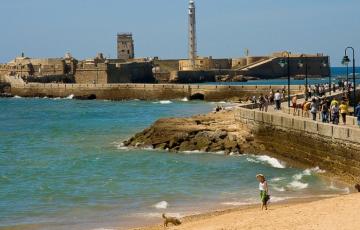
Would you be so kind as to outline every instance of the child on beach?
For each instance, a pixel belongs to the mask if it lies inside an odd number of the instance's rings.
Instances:
[[[267,209],[267,204],[270,199],[269,191],[267,182],[265,176],[263,174],[259,174],[255,176],[259,182],[260,197],[262,204],[261,208],[263,211],[264,207],[266,211]]]

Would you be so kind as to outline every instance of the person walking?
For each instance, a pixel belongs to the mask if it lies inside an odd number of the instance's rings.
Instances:
[[[358,125],[360,128],[360,101],[355,109],[355,115],[357,118]]]
[[[310,111],[312,115],[312,118],[315,122],[317,117],[318,106],[315,98],[313,98],[310,106],[311,110]]]
[[[280,110],[281,108],[281,101],[282,97],[279,90],[278,89],[274,96],[275,106],[276,106],[276,110]]]
[[[265,107],[265,99],[262,93],[259,97],[258,102],[259,100],[259,109],[260,111],[264,111]]]
[[[264,108],[265,112],[268,112],[268,108],[270,101],[268,95],[265,95],[264,100]]]
[[[343,124],[346,125],[346,117],[348,113],[348,106],[346,102],[344,101],[342,101],[340,106],[339,107],[340,113],[342,117]]]
[[[339,123],[339,105],[336,103],[335,103],[331,106],[332,122],[333,124],[338,125]]]
[[[322,104],[321,108],[322,120],[323,123],[329,123],[329,111],[328,100],[327,102],[326,98]]]
[[[270,199],[268,184],[264,175],[262,174],[258,174],[257,176],[256,174],[256,179],[257,179],[259,183],[260,197],[262,205],[261,206],[262,211],[265,208],[266,211],[268,208],[267,204]]]
[[[298,99],[296,95],[292,98],[292,101],[293,111],[294,109],[293,113],[294,117],[297,113],[297,108],[298,110],[297,101]]]

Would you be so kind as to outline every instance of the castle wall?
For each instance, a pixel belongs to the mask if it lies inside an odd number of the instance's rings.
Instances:
[[[108,83],[108,70],[107,65],[103,64],[93,64],[95,63],[90,64],[84,63],[80,63],[82,64],[78,64],[75,75],[75,82],[78,84],[104,84]]]

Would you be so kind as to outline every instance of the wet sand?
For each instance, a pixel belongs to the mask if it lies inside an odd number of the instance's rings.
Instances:
[[[181,226],[173,227],[167,229],[188,230],[232,230],[255,229],[278,230],[326,230],[351,230],[360,228],[360,219],[358,215],[360,208],[360,194],[351,194],[336,197],[317,200],[310,199],[306,200],[297,200],[271,205],[268,211],[263,211],[257,206],[246,206],[240,208],[186,217],[182,219],[183,223]],[[161,230],[165,228],[160,224],[156,226],[150,226],[142,228],[137,228],[136,230]]]

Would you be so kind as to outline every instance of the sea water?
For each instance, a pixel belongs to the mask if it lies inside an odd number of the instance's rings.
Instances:
[[[347,68],[345,67],[335,67],[331,68],[331,76],[329,80],[329,77],[317,78],[309,77],[308,80],[308,84],[312,85],[319,84],[328,84],[330,80],[332,84],[333,83],[338,84],[340,78],[341,79],[346,79],[347,77]],[[285,77],[281,79],[270,79],[254,80],[250,80],[246,82],[210,82],[204,83],[202,84],[219,85],[280,85],[284,86],[288,85],[288,81],[287,77]],[[291,77],[290,84],[293,85],[304,85],[306,84],[306,80],[299,80],[292,78]],[[356,84],[360,84],[360,67],[356,67],[355,72],[356,80]],[[353,80],[353,72],[352,67],[349,67],[349,80],[352,84]]]
[[[131,150],[123,147],[120,143],[150,125],[159,118],[176,116],[178,117],[210,112],[213,108],[215,103],[180,101],[153,101],[147,102],[135,100],[122,102],[102,101],[77,101],[68,99],[24,99],[20,98],[0,99],[0,229],[75,229],[101,229],[124,228],[159,222],[163,213],[180,216],[217,209],[223,209],[258,202],[258,185],[255,179],[256,173],[264,173],[268,178],[273,202],[298,197],[323,196],[348,192],[347,187],[342,187],[321,178],[322,170],[318,168],[310,169],[299,169],[291,167],[275,158],[249,155],[227,157],[220,154],[208,154],[198,152],[172,153],[148,149],[140,150]]]

